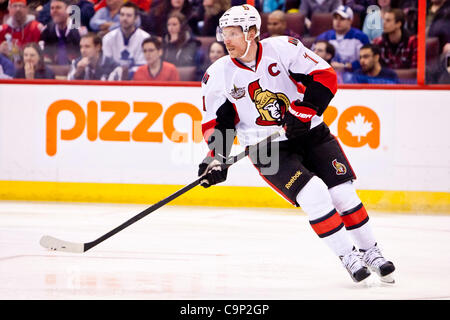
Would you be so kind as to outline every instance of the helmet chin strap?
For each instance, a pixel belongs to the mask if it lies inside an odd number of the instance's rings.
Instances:
[[[248,32],[246,32],[244,33],[245,37],[245,41],[247,42],[247,47],[245,52],[240,58],[240,59],[245,58],[248,53],[250,48],[251,40],[248,39]]]

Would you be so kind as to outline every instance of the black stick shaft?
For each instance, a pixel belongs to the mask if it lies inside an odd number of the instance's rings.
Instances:
[[[151,206],[146,209],[110,231],[92,242],[84,243],[84,253],[88,250],[109,238],[124,229],[165,205],[200,184],[200,182],[203,178],[202,176],[196,180],[182,188],[166,198]],[[251,153],[255,152],[257,148],[268,144],[272,141],[277,138],[281,135],[282,131],[281,130],[274,133],[258,143],[254,145],[247,147],[244,151],[233,157],[229,159],[232,160],[228,162],[228,167]]]

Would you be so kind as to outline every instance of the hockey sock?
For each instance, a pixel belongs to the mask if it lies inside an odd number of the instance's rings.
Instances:
[[[340,214],[346,229],[350,234],[355,243],[359,249],[367,250],[369,248],[375,245],[376,241],[371,225],[369,222],[369,217],[365,208],[358,196],[352,182],[347,182],[332,188],[329,190],[333,203]]]
[[[297,196],[296,199],[301,208],[307,213],[311,226],[316,233],[337,256],[342,256],[352,251],[353,244],[345,231],[343,222],[333,205],[328,189],[324,182],[315,175],[302,189]]]

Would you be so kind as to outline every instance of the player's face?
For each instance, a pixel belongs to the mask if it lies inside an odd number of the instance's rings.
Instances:
[[[222,34],[224,39],[224,43],[231,58],[236,58],[240,57],[244,54],[247,47],[247,43],[245,40],[244,32],[243,34],[241,27],[237,26],[229,26],[231,27],[226,27],[222,30]]]
[[[364,49],[360,50],[360,63],[361,67],[364,72],[370,72],[375,66],[376,60],[374,55],[371,49]]]
[[[144,44],[143,49],[144,56],[146,60],[147,64],[151,65],[155,63],[159,60],[162,55],[162,51],[161,49],[159,50],[157,49],[154,43],[149,42],[149,43]]]
[[[219,44],[217,43],[213,43],[211,46],[209,53],[209,58],[212,64],[215,61],[226,54],[224,51],[223,47]]]
[[[85,57],[91,59],[97,57],[99,54],[101,49],[100,46],[95,46],[94,43],[93,39],[90,37],[86,37],[88,38],[82,38],[80,41],[80,52],[82,57],[85,58]]]
[[[119,20],[121,28],[124,29],[130,29],[134,28],[136,20],[135,11],[133,8],[126,7],[122,7],[120,10]]]
[[[39,55],[37,51],[33,48],[32,47],[28,47],[24,49],[23,57],[25,65],[26,64],[30,63],[36,67],[39,61]]]

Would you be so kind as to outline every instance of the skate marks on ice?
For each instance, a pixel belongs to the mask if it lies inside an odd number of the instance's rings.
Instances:
[[[354,284],[341,263],[311,230],[306,216],[299,210],[180,207],[164,207],[85,253],[79,254],[44,250],[38,243],[44,233],[68,241],[80,243],[91,241],[138,213],[147,206],[136,205],[82,204],[2,201],[0,205],[0,299],[450,299],[450,254],[446,247],[450,241],[450,215],[405,215],[371,212],[371,222],[385,256],[396,264],[395,285],[381,283],[374,272],[364,284]]]

